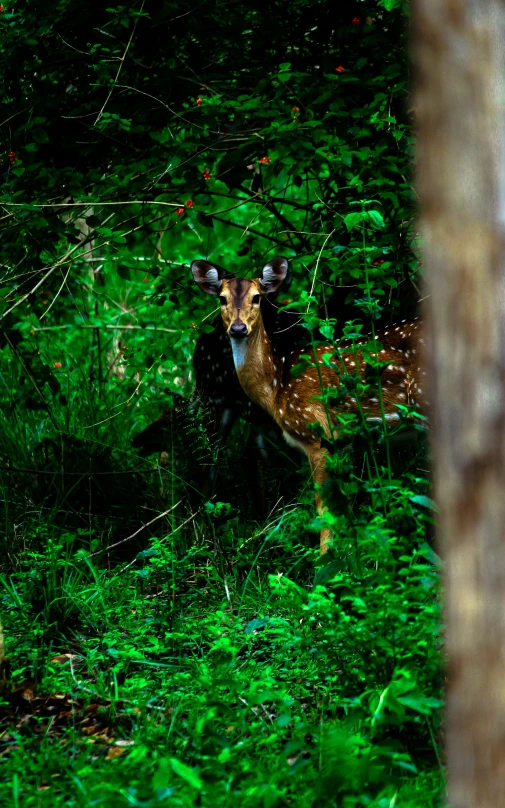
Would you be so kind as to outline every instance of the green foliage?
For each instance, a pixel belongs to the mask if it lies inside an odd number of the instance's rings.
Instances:
[[[323,1],[274,2],[267,9],[213,0],[193,9],[173,0],[115,7],[64,0],[56,4],[4,2],[0,15],[4,71],[0,151],[5,177],[0,191],[2,290],[0,298],[0,515],[2,522],[1,614],[14,689],[0,706],[8,730],[2,736],[2,806],[295,806],[349,808],[434,808],[444,801],[438,746],[441,690],[438,590],[439,561],[431,546],[432,509],[423,451],[408,455],[398,473],[391,465],[386,431],[342,416],[329,463],[333,472],[324,492],[331,511],[316,520],[306,473],[283,447],[262,479],[271,515],[262,525],[241,457],[249,425],[238,425],[218,460],[223,480],[219,496],[208,499],[199,475],[209,449],[202,410],[193,406],[182,425],[168,431],[166,456],[159,462],[141,459],[130,440],[173,402],[172,393],[190,397],[194,383],[191,361],[196,338],[211,330],[212,304],[193,287],[188,267],[192,259],[206,256],[232,272],[251,276],[276,253],[289,257],[295,278],[285,308],[301,312],[310,345],[295,374],[314,361],[311,348],[322,336],[338,359],[341,338],[360,340],[376,323],[412,313],[418,300],[410,170],[410,124],[405,42],[408,9],[403,0]],[[366,383],[344,374],[341,388],[359,396],[377,380],[380,365],[370,344]],[[316,558],[316,532],[324,521],[334,530],[334,548],[325,559]],[[412,413],[402,407],[399,434]],[[339,391],[326,390],[321,399],[330,404]]]

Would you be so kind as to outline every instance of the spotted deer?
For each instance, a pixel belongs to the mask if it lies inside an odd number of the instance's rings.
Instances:
[[[269,467],[273,461],[272,447],[281,439],[282,433],[267,412],[249,399],[239,382],[235,368],[231,345],[220,315],[212,324],[212,331],[200,335],[196,343],[193,358],[195,389],[191,401],[172,393],[174,405],[162,413],[160,417],[132,439],[132,445],[144,456],[156,452],[162,453],[168,449],[175,429],[183,437],[195,409],[200,407],[209,450],[203,453],[196,447],[200,459],[191,463],[195,471],[201,472],[197,481],[207,496],[213,491],[218,474],[219,454],[226,443],[235,423],[241,418],[250,425],[250,434],[244,450],[245,470],[250,476],[250,489],[261,514],[270,507],[260,485],[260,466]],[[264,326],[274,346],[280,351],[287,349],[287,344],[301,344],[307,332],[298,325],[298,316],[279,309],[276,298],[287,291],[291,282],[289,272],[272,294],[262,296],[261,307]],[[219,273],[229,280],[233,277],[220,267]],[[187,440],[187,451],[194,454],[195,447]]]
[[[258,279],[224,278],[220,269],[203,260],[196,260],[190,265],[194,279],[203,292],[219,296],[224,328],[229,338],[238,380],[248,398],[268,413],[279,426],[287,443],[302,450],[309,459],[313,480],[317,483],[316,504],[320,514],[325,510],[319,490],[327,479],[326,462],[327,451],[321,438],[307,425],[318,420],[328,439],[341,413],[363,413],[368,420],[382,420],[381,401],[377,393],[362,397],[360,401],[350,394],[346,396],[328,411],[317,397],[321,395],[321,381],[324,388],[339,388],[344,370],[350,374],[358,373],[364,379],[367,366],[361,349],[362,343],[340,349],[340,357],[332,359],[332,367],[324,363],[323,356],[332,352],[331,346],[319,346],[313,360],[317,367],[309,366],[296,377],[291,374],[292,368],[300,362],[300,355],[307,352],[307,348],[295,348],[289,351],[276,349],[264,326],[260,304],[263,295],[276,291],[288,272],[288,260],[280,256],[267,263]],[[397,404],[422,406],[424,402],[420,366],[420,321],[415,320],[393,325],[376,334],[375,339],[381,343],[378,359],[388,362],[381,374],[382,406],[387,420],[398,419]],[[329,547],[330,531],[324,528],[320,535],[320,553],[325,553]]]

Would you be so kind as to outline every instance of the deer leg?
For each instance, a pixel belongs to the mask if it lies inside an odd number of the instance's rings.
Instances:
[[[327,509],[323,502],[320,492],[320,490],[328,478],[328,473],[326,470],[326,458],[329,454],[324,447],[318,446],[310,448],[307,452],[314,482],[318,484],[318,489],[315,496],[318,514],[322,515]],[[320,553],[325,554],[329,548],[329,544],[331,539],[331,532],[329,528],[323,528],[320,533]]]

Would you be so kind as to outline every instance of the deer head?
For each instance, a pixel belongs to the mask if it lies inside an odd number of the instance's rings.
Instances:
[[[261,296],[268,294],[275,294],[286,281],[289,271],[288,259],[280,257],[274,259],[264,267],[259,278],[255,279],[235,278],[223,278],[223,270],[204,260],[193,261],[191,268],[195,281],[204,292],[213,295],[218,295],[221,303],[221,313],[226,332],[232,341],[240,341],[254,334],[262,320],[260,306]]]

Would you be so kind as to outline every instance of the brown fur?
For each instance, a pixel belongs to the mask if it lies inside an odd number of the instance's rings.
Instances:
[[[317,369],[309,367],[294,379],[290,369],[299,362],[300,353],[312,355],[312,349],[297,350],[283,356],[277,354],[264,327],[259,306],[251,301],[265,292],[259,279],[223,279],[219,290],[223,323],[228,334],[232,325],[245,324],[247,328],[244,363],[237,371],[239,382],[249,398],[267,411],[281,428],[288,442],[299,447],[308,456],[314,481],[321,486],[328,477],[325,467],[326,452],[320,440],[306,424],[319,420],[328,437],[331,431],[324,405],[313,397],[321,395],[321,380],[324,387],[339,388],[344,369],[351,375],[357,371],[364,380],[366,365],[359,347],[370,339],[365,337],[357,345],[356,356],[349,345],[341,349],[340,357],[333,357],[334,367],[329,367],[322,363],[323,354],[331,352],[329,345],[317,348]],[[421,324],[418,320],[393,325],[376,334],[376,338],[383,346],[379,353],[379,360],[390,362],[381,374],[382,399],[385,415],[393,418],[397,417],[397,404],[416,404],[422,411],[424,400],[424,374],[420,362]],[[331,425],[338,425],[338,414],[353,413],[361,417],[360,408],[366,419],[382,419],[379,396],[373,394],[358,401],[350,394],[330,411]],[[322,530],[320,540],[322,554],[328,549],[329,530]],[[315,499],[320,512],[324,507],[318,492]]]

